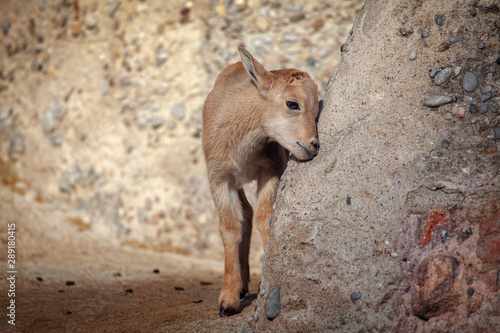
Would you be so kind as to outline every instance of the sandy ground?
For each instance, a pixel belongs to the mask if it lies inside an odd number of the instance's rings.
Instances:
[[[8,268],[3,261],[0,273],[2,293],[0,297],[4,315],[0,326],[2,331],[45,332],[156,332],[233,331],[246,326],[253,317],[253,305],[260,280],[260,267],[253,267],[251,294],[243,300],[245,307],[242,313],[231,317],[218,318],[217,299],[221,286],[223,270],[223,262],[164,252],[160,253],[145,249],[135,249],[129,246],[118,246],[112,241],[105,241],[90,230],[86,230],[76,223],[65,223],[68,208],[58,203],[57,210],[51,202],[38,202],[28,194],[12,194],[6,203],[10,210],[2,210],[0,220],[15,224],[16,234],[16,264],[15,297],[8,297]],[[14,299],[16,306],[15,328],[7,323],[6,308],[10,299]],[[2,222],[2,253],[7,254],[7,224]],[[10,190],[2,186],[0,190],[3,198],[8,198],[5,192]]]

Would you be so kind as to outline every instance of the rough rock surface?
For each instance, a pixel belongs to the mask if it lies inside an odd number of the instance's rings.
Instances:
[[[500,4],[496,1],[458,0],[443,2],[400,0],[392,1],[368,0],[356,19],[350,36],[343,48],[343,57],[330,80],[318,126],[321,145],[320,153],[312,162],[304,163],[290,162],[279,191],[270,239],[265,255],[261,288],[268,291],[280,286],[281,312],[272,322],[265,317],[266,294],[258,296],[254,323],[256,331],[423,332],[500,332],[500,178],[499,142],[493,129],[500,123],[498,112],[468,113],[469,104],[481,105],[481,91],[465,92],[462,83],[464,74],[472,71],[477,77],[479,87],[493,86],[493,105],[499,105],[499,76],[488,68],[499,66]],[[440,86],[435,85],[427,73],[447,67],[462,67]],[[431,110],[422,103],[430,95],[445,95],[453,97],[453,102]],[[415,48],[420,56],[410,62],[408,56]],[[449,44],[449,36],[459,36],[459,41]]]

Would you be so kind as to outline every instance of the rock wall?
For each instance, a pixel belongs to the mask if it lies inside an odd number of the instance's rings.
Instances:
[[[331,76],[318,125],[321,147],[320,153],[312,162],[304,163],[290,162],[279,191],[270,239],[266,251],[261,285],[254,321],[256,331],[429,332],[500,332],[500,117],[498,111],[500,103],[500,4],[494,0],[415,1],[407,0],[368,0],[356,19],[349,38],[342,48],[342,60]]]

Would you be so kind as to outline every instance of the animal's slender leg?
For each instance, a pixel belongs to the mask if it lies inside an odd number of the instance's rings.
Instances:
[[[262,237],[264,248],[266,247],[270,231],[270,218],[274,213],[273,206],[276,198],[276,194],[280,181],[280,175],[262,172],[259,177],[257,183],[258,188],[257,193],[258,199],[256,217],[256,223]]]
[[[249,258],[250,244],[252,229],[252,224],[253,210],[251,206],[248,202],[243,189],[240,189],[238,193],[242,208],[243,217],[242,226],[242,240],[240,244],[239,251],[239,257],[241,273],[242,285],[242,289],[240,297],[243,298],[249,289],[250,272],[249,271]]]
[[[218,211],[220,224],[219,228],[224,248],[225,261],[224,262],[224,273],[223,284],[219,299],[219,304],[220,314],[230,314],[240,312],[240,294],[242,290],[242,283],[240,265],[240,250],[242,239],[243,211],[238,191],[227,183],[221,183],[211,182],[212,195]]]

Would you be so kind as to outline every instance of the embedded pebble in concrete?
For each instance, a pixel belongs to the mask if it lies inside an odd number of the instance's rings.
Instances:
[[[184,104],[180,103],[179,103],[172,108],[171,112],[174,117],[180,120],[182,120],[184,117],[185,113],[185,109]]]
[[[469,107],[469,111],[471,114],[475,114],[479,112],[479,110],[477,106],[473,104],[472,103]]]
[[[432,69],[429,74],[430,77],[433,78],[435,77],[438,72],[438,70],[436,69]]]
[[[442,26],[443,25],[442,16],[440,14],[436,14],[435,17],[435,22],[438,26]]]
[[[151,122],[151,125],[153,129],[156,129],[164,125],[165,119],[162,117],[157,116],[153,118]]]
[[[492,74],[496,73],[496,71],[495,67],[491,66],[488,71],[491,75]]]
[[[446,82],[451,78],[452,74],[452,68],[450,67],[446,67],[438,73],[436,75],[434,79],[434,84],[439,86],[440,85]]]
[[[54,131],[56,125],[56,121],[60,118],[61,114],[61,107],[60,102],[58,97],[53,97],[46,109],[44,111],[42,117],[42,126],[44,133],[48,134]]]
[[[443,95],[432,95],[430,96],[429,96],[425,99],[423,104],[428,107],[433,108],[441,106],[452,102],[453,98],[449,96]]]
[[[483,106],[482,104],[479,110],[481,114],[483,114],[487,113],[488,109],[488,105],[487,104],[483,104]]]
[[[9,32],[11,25],[11,24],[8,18],[5,18],[2,23],[2,30],[4,35],[7,36]]]
[[[410,54],[409,59],[411,60],[415,60],[417,56],[417,51],[415,48]]]
[[[53,146],[58,147],[62,146],[63,141],[64,137],[64,133],[60,133],[55,135],[49,138],[50,141]]]
[[[491,85],[488,85],[484,87],[481,89],[482,94],[483,93],[484,94],[492,92],[493,88]]]
[[[458,36],[450,36],[449,38],[449,42],[452,43],[456,43],[460,41],[460,37]]]
[[[500,127],[496,126],[493,128],[494,134],[495,139],[500,139]]]
[[[164,45],[159,45],[156,50],[156,66],[159,67],[167,60],[168,60],[169,57],[166,51],[163,46]]]
[[[356,291],[352,292],[350,296],[352,301],[355,301],[361,298],[361,295],[359,291]]]
[[[477,47],[482,50],[483,48],[484,50],[485,44],[485,43],[481,41],[481,42],[478,43]]]
[[[294,34],[290,33],[285,33],[283,37],[283,40],[290,43],[294,43],[298,41],[298,36]]]
[[[427,31],[422,31],[421,36],[423,38],[428,38],[429,36],[429,32]]]
[[[280,287],[276,287],[272,289],[267,298],[265,306],[265,311],[266,315],[269,320],[275,319],[279,314],[281,310],[280,295]]]
[[[463,89],[467,92],[471,92],[475,91],[478,85],[478,81],[477,77],[474,73],[470,72],[466,72],[468,73],[465,73],[463,81]]]
[[[466,110],[465,107],[462,106],[458,108],[458,110],[457,114],[459,118],[461,118],[465,117]]]
[[[490,91],[489,93],[487,93],[481,96],[481,102],[483,103],[491,99],[492,97],[493,99],[493,95]]]
[[[491,104],[486,104],[486,105],[488,109],[489,110],[493,113],[498,113],[498,108],[495,106]]]
[[[454,71],[454,75],[457,76],[461,73],[462,69],[462,67],[458,66],[459,67],[455,67]]]

